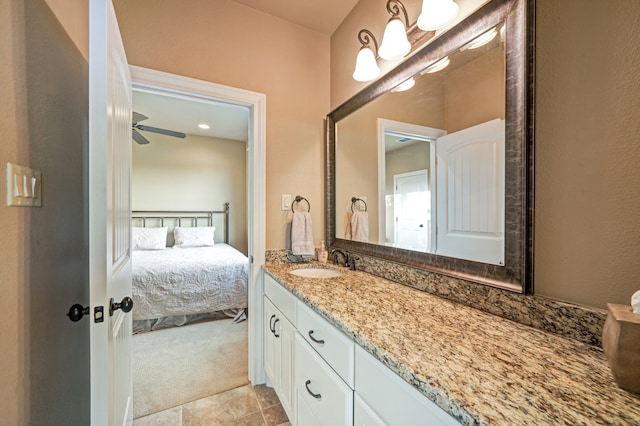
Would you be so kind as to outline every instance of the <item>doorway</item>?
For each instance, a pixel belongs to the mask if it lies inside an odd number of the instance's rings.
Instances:
[[[260,318],[262,318],[262,278],[259,269],[264,262],[265,244],[265,197],[266,95],[240,89],[139,67],[130,66],[134,90],[161,95],[180,98],[189,101],[219,105],[223,104],[248,110],[249,120],[247,146],[247,198],[246,202],[247,232],[247,255],[249,259],[248,294],[248,378],[253,385],[264,383],[264,373],[262,365],[262,339]]]

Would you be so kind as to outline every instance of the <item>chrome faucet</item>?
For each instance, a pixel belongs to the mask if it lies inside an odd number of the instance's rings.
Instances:
[[[334,249],[330,252],[333,256],[334,263],[335,265],[339,265],[338,254],[339,256],[339,254],[343,256],[344,262],[343,266],[347,267],[351,266],[350,265],[349,253],[338,249]]]

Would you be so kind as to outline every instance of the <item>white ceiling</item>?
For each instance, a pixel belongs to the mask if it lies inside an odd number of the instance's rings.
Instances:
[[[249,110],[245,108],[228,104],[189,100],[138,91],[133,91],[133,110],[149,118],[139,123],[141,124],[191,134],[247,142],[248,136]],[[142,131],[141,134],[151,141],[157,135]],[[210,127],[209,131],[197,128],[199,123],[207,123]]]
[[[133,99],[133,110],[148,117],[141,124],[185,133],[247,142],[248,137],[248,129],[249,117],[247,109],[227,104],[214,104],[158,95],[134,90]],[[305,27],[328,35],[332,34],[359,0],[232,0],[232,1]],[[151,132],[139,132],[153,143],[153,138],[164,137]],[[201,122],[205,122],[212,127],[208,130],[201,130],[196,126]]]

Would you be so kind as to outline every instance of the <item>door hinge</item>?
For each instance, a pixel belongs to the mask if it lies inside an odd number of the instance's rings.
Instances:
[[[94,322],[96,323],[100,323],[104,322],[104,307],[102,306],[96,306],[94,309]]]

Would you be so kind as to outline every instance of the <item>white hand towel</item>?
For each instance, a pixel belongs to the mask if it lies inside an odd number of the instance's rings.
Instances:
[[[309,212],[294,212],[291,227],[291,247],[293,255],[309,256],[313,256],[315,251],[313,243],[312,226],[311,217]]]
[[[351,238],[355,241],[368,242],[369,236],[369,228],[368,213],[365,211],[358,210],[353,212],[350,218],[350,230]]]

